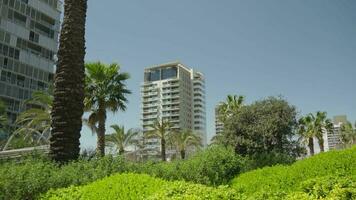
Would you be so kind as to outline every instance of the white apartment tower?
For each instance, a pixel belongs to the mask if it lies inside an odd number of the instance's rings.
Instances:
[[[60,19],[62,3],[58,0],[0,0],[0,99],[6,103],[7,107],[7,114],[10,122],[14,122],[19,112],[23,111],[22,102],[30,97],[33,91],[46,89],[49,83],[53,78],[55,62],[55,56],[58,46],[58,38],[60,26]]]
[[[223,132],[224,126],[223,122],[221,122],[219,118],[220,116],[219,109],[222,104],[221,103],[219,104],[215,107],[215,134],[218,135],[216,134],[221,134]]]
[[[144,82],[141,87],[142,99],[142,119],[143,131],[145,132],[150,130],[150,126],[157,118],[170,121],[173,125],[173,129],[178,130],[184,130],[189,129],[201,134],[203,138],[203,144],[207,145],[206,122],[205,99],[205,82],[203,74],[187,67],[179,62],[173,62],[150,67],[145,69],[144,74]]]

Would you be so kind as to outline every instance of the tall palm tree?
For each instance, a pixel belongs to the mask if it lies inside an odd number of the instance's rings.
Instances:
[[[58,59],[54,81],[54,99],[52,113],[51,112],[52,117],[50,147],[50,154],[53,160],[60,162],[66,162],[78,158],[80,149],[80,142],[79,142],[82,123],[84,92],[84,79],[85,75],[84,71],[85,43],[85,27],[87,7],[87,0],[64,0],[64,14],[60,36],[58,55]]]
[[[88,119],[88,124],[97,135],[97,153],[100,157],[105,155],[105,125],[107,114],[107,110],[112,112],[116,112],[120,110],[125,112],[127,100],[126,95],[131,93],[126,87],[125,82],[129,77],[129,73],[121,73],[119,65],[115,63],[108,65],[98,62],[91,63],[87,63],[85,66],[86,68],[85,91],[84,107],[86,112],[90,112],[90,115]]]
[[[300,120],[299,119],[300,128],[299,126],[299,131],[300,135],[308,140],[308,146],[310,150],[311,155],[314,155],[314,149],[313,138],[316,137],[320,148],[320,152],[324,152],[324,140],[323,136],[325,132],[329,133],[333,132],[333,125],[330,119],[327,119],[327,113],[325,112],[318,111],[315,116],[311,113],[306,116]]]
[[[309,149],[310,153],[310,155],[314,155],[315,151],[314,150],[314,135],[315,137],[314,131],[314,127],[313,120],[310,114],[306,116],[299,119],[299,128],[298,132],[301,137],[301,138],[307,145]]]
[[[244,96],[230,95],[228,95],[225,102],[222,102],[218,109],[219,115],[219,120],[224,123],[227,120],[235,113],[237,113],[239,109],[243,106],[244,100]]]
[[[32,97],[24,102],[24,106],[30,106],[33,108],[28,109],[18,115],[15,123],[19,128],[11,135],[3,149],[6,150],[14,137],[17,135],[21,135],[24,136],[24,139],[29,138],[33,144],[49,144],[50,132],[51,115],[50,115],[52,108],[53,98],[51,88],[47,91],[36,91],[32,93]]]
[[[181,159],[185,159],[186,155],[186,150],[190,147],[200,147],[202,144],[202,138],[196,133],[191,130],[185,130],[181,132],[176,131],[171,134],[170,138],[172,142],[176,147],[177,151],[180,153],[181,157]]]
[[[162,119],[157,118],[154,122],[154,123],[149,126],[152,130],[145,133],[145,137],[148,138],[157,138],[160,140],[161,150],[161,157],[162,161],[166,161],[166,143],[169,138],[171,133],[172,133],[171,129],[173,126],[170,122]]]
[[[332,133],[333,131],[333,124],[330,119],[327,119],[327,113],[318,111],[315,116],[314,121],[315,135],[318,140],[318,142],[320,149],[321,152],[324,152],[324,140],[323,135],[325,132],[328,133]]]
[[[342,144],[346,147],[350,146],[354,144],[356,144],[356,129],[353,128],[351,123],[349,122],[348,122],[341,125],[340,130],[341,137],[340,139]],[[355,126],[356,128],[356,124],[355,122]]]
[[[123,155],[126,147],[132,144],[133,140],[134,137],[140,132],[136,131],[138,130],[130,129],[126,132],[124,126],[114,125],[112,125],[111,128],[115,130],[114,131],[112,134],[108,135],[105,136],[106,144],[106,145],[114,148],[118,151],[119,155]]]

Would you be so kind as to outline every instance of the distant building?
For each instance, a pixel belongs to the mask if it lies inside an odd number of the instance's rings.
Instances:
[[[12,124],[16,119],[18,114],[24,110],[22,105],[23,101],[31,97],[32,92],[36,90],[44,90],[48,88],[48,84],[53,78],[55,62],[55,56],[58,46],[58,39],[60,26],[61,2],[57,0],[0,0],[0,100],[4,101],[7,105],[7,115]]]
[[[334,116],[333,121],[334,127],[334,131],[331,133],[327,133],[327,141],[328,149],[330,150],[339,148],[341,144],[341,134],[340,129],[342,125],[347,123],[348,122],[347,117],[346,115],[340,115],[338,116]]]
[[[149,125],[153,124],[156,119],[161,119],[170,121],[173,125],[173,130],[184,130],[189,129],[201,134],[203,138],[203,144],[207,145],[206,122],[205,99],[205,80],[202,73],[189,68],[178,62],[173,62],[150,67],[145,69],[144,74],[144,82],[141,87],[142,101],[142,125],[144,133],[151,130]],[[152,140],[147,142],[154,154],[154,149],[160,149],[159,141]]]
[[[215,107],[215,133],[216,135],[222,133],[224,128],[224,126],[223,122],[221,122],[219,118],[220,116],[219,112],[219,108],[221,105],[221,103],[219,104]]]

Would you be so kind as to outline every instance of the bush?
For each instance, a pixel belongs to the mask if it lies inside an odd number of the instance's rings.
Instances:
[[[116,173],[130,172],[143,173],[168,180],[184,180],[192,182],[213,185],[218,185],[228,183],[238,173],[239,173],[244,165],[244,159],[235,155],[232,149],[228,149],[221,147],[211,147],[186,160],[181,160],[168,163],[154,163],[150,162],[144,163],[134,163],[126,161],[120,157],[115,158],[108,156],[100,159],[80,160],[73,162],[63,166],[58,165],[45,158],[34,156],[18,161],[3,162],[0,166],[0,199],[35,199],[39,195],[53,188],[53,189],[71,186],[76,186],[86,184]]]
[[[129,174],[118,174],[112,176],[85,186],[64,188],[66,189],[52,190],[42,196],[42,199],[55,200],[68,199],[94,199],[98,200],[117,199],[150,199],[154,200],[169,199],[215,199],[238,199],[238,194],[232,190],[225,187],[215,188],[210,187],[197,184],[191,184],[183,182],[170,182],[148,176],[149,175]]]
[[[141,166],[141,165],[134,171],[140,173],[145,173],[153,176],[162,178],[168,180],[183,180],[203,184],[217,186],[217,185],[226,184],[234,177],[241,172],[244,167],[246,162],[244,158],[237,156],[232,148],[227,148],[219,146],[212,146],[207,149],[196,154],[188,160],[180,160],[174,161],[170,163],[147,163]]]
[[[348,192],[354,193],[348,189],[343,187],[336,187],[340,182],[332,182],[332,180],[336,180],[349,183],[354,186],[355,179],[350,177],[356,177],[356,148],[352,148],[344,151],[333,151],[319,154],[308,159],[298,161],[290,166],[282,166],[268,167],[242,174],[232,181],[232,187],[250,197],[254,199],[283,199],[289,194],[294,193],[290,198],[304,197],[307,199],[310,197],[318,196],[307,191],[312,189],[315,192],[319,191],[327,193],[329,195],[318,195],[325,198],[331,195],[348,195]],[[323,188],[320,190],[315,187]],[[328,177],[332,174],[332,178]]]
[[[67,187],[71,185],[82,185],[105,177],[116,172],[123,171],[125,170],[121,167],[124,162],[123,159],[119,158],[114,159],[110,157],[106,157],[101,159],[94,159],[89,162],[81,160],[67,164],[61,167],[47,159],[32,157],[19,161],[15,161],[3,163],[0,168],[0,199],[35,199],[40,194],[47,191],[51,188],[56,188]]]

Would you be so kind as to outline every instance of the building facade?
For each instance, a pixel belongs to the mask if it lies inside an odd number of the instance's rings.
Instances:
[[[216,134],[221,134],[223,132],[224,126],[223,122],[221,122],[219,118],[220,116],[219,112],[219,108],[221,105],[222,104],[218,104],[215,108],[215,134],[218,135]]]
[[[203,144],[207,145],[206,122],[205,99],[205,80],[203,74],[187,67],[178,62],[173,62],[146,68],[144,72],[144,82],[141,87],[142,101],[142,122],[143,132],[151,131],[150,126],[157,119],[169,120],[173,126],[172,130],[192,130],[202,135],[203,139]],[[159,148],[158,141],[152,141],[148,143],[154,147]]]
[[[334,131],[331,133],[327,133],[327,142],[328,150],[336,149],[340,148],[341,142],[341,134],[340,130],[342,125],[347,123],[348,122],[347,117],[346,115],[341,115],[337,116],[334,116],[333,119]]]
[[[45,90],[53,77],[55,62],[55,56],[58,46],[58,40],[60,25],[60,19],[62,3],[57,0],[0,0],[0,99],[6,103],[8,118],[12,124],[16,119],[17,115],[25,109],[22,105],[23,100],[30,98],[33,91],[38,90]]]

